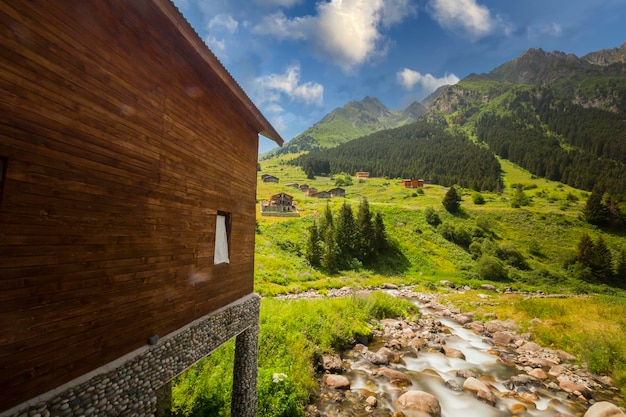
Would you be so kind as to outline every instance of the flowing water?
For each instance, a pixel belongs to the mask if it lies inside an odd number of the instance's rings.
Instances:
[[[344,374],[350,381],[350,391],[323,389],[316,404],[321,416],[391,416],[396,409],[394,402],[406,390],[419,390],[432,394],[439,400],[442,417],[509,417],[515,415],[533,417],[553,417],[559,413],[572,416],[582,416],[589,405],[579,399],[560,390],[550,390],[540,383],[516,386],[510,385],[510,378],[526,372],[518,369],[507,357],[514,358],[515,352],[509,348],[495,347],[482,336],[464,328],[454,320],[443,317],[435,317],[443,325],[441,334],[446,346],[460,350],[466,359],[450,358],[439,352],[422,349],[417,353],[405,350],[399,363],[386,366],[409,376],[412,385],[406,386],[393,385],[386,377],[373,375],[379,367],[364,357],[358,349],[344,352],[342,361],[347,370]],[[466,379],[458,375],[458,371],[469,370],[478,378],[491,386],[497,400],[494,407],[478,399],[474,393],[464,390],[455,390],[449,387],[450,381],[455,381],[461,388]],[[385,343],[381,340],[374,340],[368,347],[370,352],[374,352]],[[364,400],[369,396],[377,397],[376,407],[367,407]],[[432,318],[432,312],[422,308],[425,319]],[[424,416],[424,414],[403,411],[405,416]]]

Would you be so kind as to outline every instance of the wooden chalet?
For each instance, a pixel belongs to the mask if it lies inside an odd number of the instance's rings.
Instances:
[[[266,183],[270,183],[270,182],[274,183],[278,183],[279,182],[279,178],[275,176],[267,174],[263,174],[262,177],[262,181]]]
[[[0,410],[0,416],[39,415],[63,415],[60,407],[69,403],[73,414],[153,416],[157,405],[153,394],[166,387],[172,378],[229,339],[237,337],[231,414],[238,416],[256,416],[256,357],[259,299],[253,292],[258,133],[282,145],[283,140],[169,0],[53,1],[10,0],[1,2],[0,179]]]
[[[422,179],[416,179],[410,178],[412,179],[403,179],[402,182],[402,187],[407,188],[420,188],[424,186],[424,180]]]
[[[261,202],[261,215],[290,215],[299,216],[298,211],[293,201],[293,196],[289,195],[285,193],[277,193],[279,194],[272,195],[269,200]]]
[[[345,197],[346,195],[345,189],[338,187],[336,188],[334,188],[328,191],[331,197]]]
[[[371,173],[362,171],[360,172],[356,172],[355,177],[358,179],[368,179]]]
[[[309,188],[308,188],[304,191],[305,195],[310,196],[312,196],[318,192],[317,188],[311,187]]]
[[[311,195],[312,197],[319,198],[331,198],[331,194],[327,191],[320,191]]]
[[[299,186],[300,191],[306,192],[309,188],[310,187],[306,184],[303,184]]]

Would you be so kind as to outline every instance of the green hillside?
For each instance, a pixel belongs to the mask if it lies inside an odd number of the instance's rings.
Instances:
[[[308,151],[314,151],[338,146],[351,140],[378,131],[397,127],[416,121],[420,115],[425,112],[425,108],[418,103],[414,103],[404,110],[392,110],[383,105],[377,98],[367,97],[362,100],[349,102],[345,106],[335,109],[314,125],[290,141],[282,148],[274,149],[261,157],[265,159],[273,156]]]

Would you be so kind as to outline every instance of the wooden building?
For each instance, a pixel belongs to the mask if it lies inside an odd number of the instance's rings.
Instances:
[[[368,179],[371,173],[362,171],[360,172],[356,172],[355,176],[356,176],[357,179]]]
[[[331,198],[331,194],[327,191],[320,191],[311,195],[312,197],[319,198],[327,198],[327,199]]]
[[[346,195],[345,189],[338,187],[336,188],[331,189],[328,191],[331,197],[345,197]]]
[[[272,195],[269,200],[261,202],[261,215],[288,215],[299,216],[299,214],[295,204],[294,205],[293,196],[289,195],[285,193],[277,193],[279,194]]]
[[[279,178],[275,176],[268,174],[263,174],[262,177],[262,181],[266,183],[272,182],[273,183],[277,183],[279,182]]]
[[[125,408],[120,403],[142,404],[131,415],[154,414],[154,392],[187,367],[229,339],[237,336],[232,415],[256,415],[256,336],[258,329],[258,299],[253,290],[258,133],[282,145],[283,140],[169,0],[51,1],[12,0],[0,2],[2,52],[0,56],[0,236],[0,415],[59,414],[58,407],[84,394],[85,402],[72,404],[75,414],[121,415]],[[144,384],[138,389],[124,380],[124,368],[132,365],[132,375]],[[93,387],[104,387],[97,406],[89,403]]]
[[[412,179],[403,179],[402,182],[402,187],[407,188],[420,188],[424,186],[424,180],[422,179],[416,179],[410,178]]]

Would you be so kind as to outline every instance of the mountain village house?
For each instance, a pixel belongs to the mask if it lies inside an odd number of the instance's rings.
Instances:
[[[337,187],[338,188],[334,188],[328,191],[331,197],[345,197],[346,195],[345,189]]]
[[[370,175],[370,173],[368,172],[356,172],[355,176],[356,176],[357,179],[368,179]]]
[[[267,174],[263,174],[262,177],[261,176],[263,182],[268,183],[272,182],[273,183],[277,183],[279,182],[279,178],[272,175]]]
[[[424,180],[422,179],[415,179],[411,178],[413,179],[403,179],[402,182],[402,187],[407,188],[420,188],[424,186]]]
[[[2,14],[0,73],[3,91],[0,103],[0,313],[0,416],[42,415],[147,416],[158,414],[157,397],[167,397],[171,379],[232,338],[236,338],[232,401],[232,416],[255,416],[259,311],[260,302],[253,289],[258,133],[283,145],[279,135],[169,0],[97,1],[70,0],[56,1],[11,0],[0,3]]]
[[[293,201],[293,196],[284,193],[280,193],[271,196],[269,200],[261,202],[260,208],[261,210],[261,215],[270,216],[274,215],[281,216],[299,216],[298,211]]]

